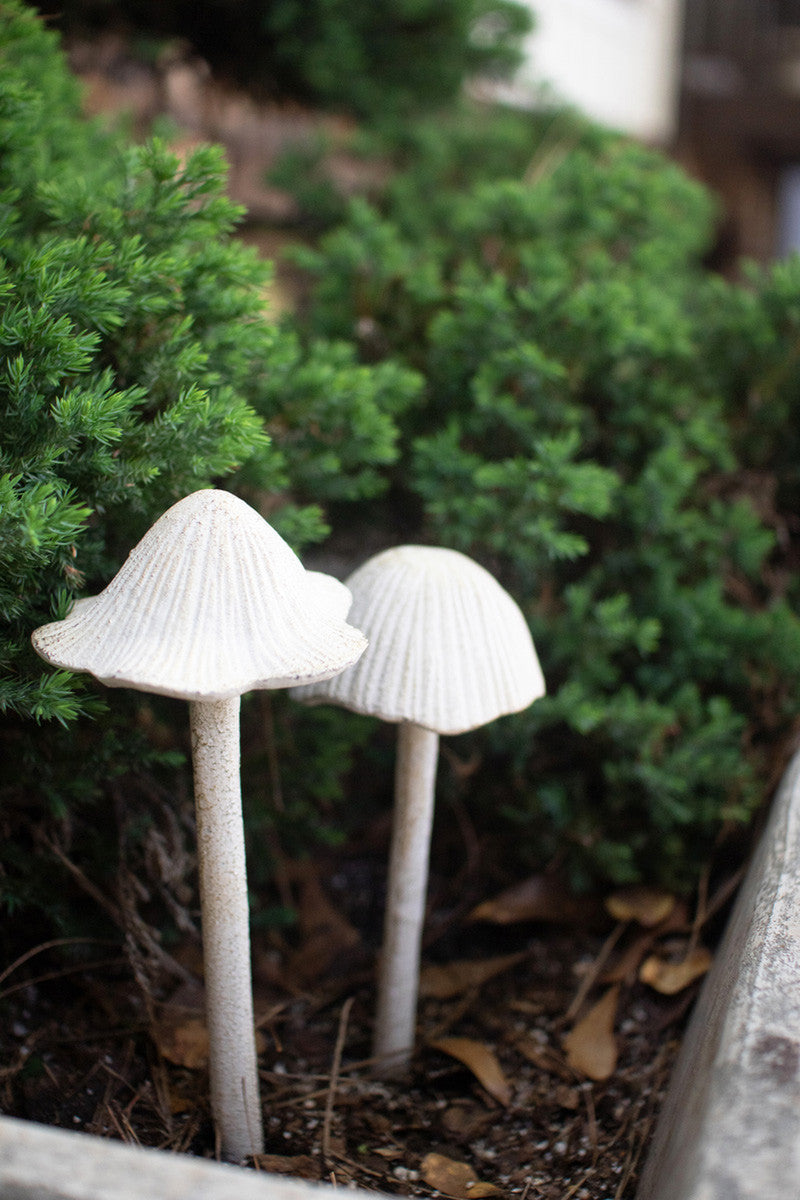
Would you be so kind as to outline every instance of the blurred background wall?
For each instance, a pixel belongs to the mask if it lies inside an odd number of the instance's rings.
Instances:
[[[720,200],[720,233],[715,265],[727,270],[741,256],[766,261],[800,248],[800,0],[530,0],[538,25],[527,41],[527,61],[519,77],[520,88],[531,94],[545,79],[552,94],[576,105],[598,120],[669,151],[688,171],[710,187]]]
[[[599,120],[647,142],[660,145],[668,144],[676,134],[680,59],[681,15],[684,0],[531,0],[537,26],[527,40],[527,61],[519,77],[520,85],[534,91],[543,80],[550,81],[555,96],[576,106]]]
[[[726,213],[728,253],[766,259],[800,247],[798,164],[800,160],[800,3],[796,0],[687,0],[685,9],[677,154],[685,164],[722,196]]]

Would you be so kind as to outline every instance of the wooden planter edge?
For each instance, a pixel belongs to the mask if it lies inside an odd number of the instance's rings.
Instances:
[[[72,1132],[0,1115],[0,1197],[4,1200],[235,1200],[330,1200],[334,1188],[212,1162],[195,1157],[130,1146],[89,1134]]]
[[[783,1200],[796,1195],[800,1173],[800,756],[798,752],[788,767],[774,801],[770,818],[749,868],[713,966],[703,988],[678,1057],[637,1193],[637,1200]]]

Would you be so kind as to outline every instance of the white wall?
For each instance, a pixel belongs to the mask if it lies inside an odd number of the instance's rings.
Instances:
[[[598,121],[652,143],[666,144],[675,130],[682,0],[527,0],[538,23],[526,46],[528,57],[517,82],[528,92],[546,83],[558,98],[573,104]]]

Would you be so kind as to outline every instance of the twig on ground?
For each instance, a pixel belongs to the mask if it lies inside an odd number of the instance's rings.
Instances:
[[[90,944],[111,945],[116,943],[110,939],[103,939],[84,937],[68,937],[49,940],[30,949],[21,955],[0,973],[0,985],[22,965],[33,957],[50,949],[79,944]],[[0,993],[1,998],[5,993]]]
[[[705,911],[704,917],[706,924],[723,907],[737,890],[747,871],[748,864],[746,863],[739,868],[724,882],[720,886],[708,902]]]
[[[710,868],[707,863],[702,870],[698,884],[698,894],[694,917],[685,955],[686,960],[692,954],[699,944],[702,929],[707,919],[708,905],[708,889]]]
[[[592,1152],[592,1168],[596,1165],[599,1152],[599,1143],[597,1121],[592,1086],[590,1083],[585,1083],[581,1089],[583,1093],[586,1104],[587,1114],[587,1122],[590,1144]]]
[[[344,1003],[341,1012],[338,1031],[333,1055],[328,1093],[323,1123],[322,1144],[322,1153],[326,1164],[330,1158],[330,1146],[331,1130],[336,1090],[344,1045],[346,1037],[347,1025],[354,999],[352,995]]]
[[[431,1032],[427,1040],[432,1041],[442,1038],[448,1034],[455,1024],[459,1024],[471,1009],[480,996],[480,987],[476,986],[468,990],[458,1003],[448,1009],[446,1016]]]
[[[125,944],[131,967],[144,994],[149,997],[150,991],[145,975],[143,949],[163,970],[185,982],[193,981],[194,976],[161,947],[154,933],[136,913],[134,904],[128,903],[122,886],[120,896],[122,906],[118,905],[104,895],[76,864],[51,840],[44,837],[43,842],[68,871],[83,890],[110,916],[112,920],[125,934]],[[131,876],[124,872],[120,876],[120,883]]]
[[[130,1068],[134,1052],[134,1040],[130,1038],[125,1048],[121,1071],[117,1071],[106,1061],[101,1062],[101,1069],[107,1074],[107,1080],[103,1096],[96,1108],[91,1120],[87,1126],[87,1131],[99,1133],[103,1129],[110,1107],[120,1085],[133,1091],[133,1087],[127,1077],[127,1072]]]
[[[0,993],[0,1000],[4,1000],[16,992],[22,991],[29,987],[34,987],[46,982],[62,978],[85,971],[105,968],[111,966],[119,966],[127,963],[127,958],[117,956],[112,958],[97,960],[90,963],[83,963],[53,971],[23,981],[8,988]]]
[[[661,1089],[668,1071],[664,1064],[667,1056],[667,1047],[661,1047],[650,1073],[653,1080],[649,1091],[644,1092],[634,1110],[631,1121],[627,1152],[619,1185],[615,1194],[614,1200],[621,1200],[630,1181],[637,1169],[640,1159],[649,1139],[655,1119]]]
[[[576,1183],[572,1185],[566,1193],[565,1192],[562,1200],[570,1200],[587,1181],[592,1175],[594,1168],[590,1168],[580,1177]]]
[[[256,1019],[254,1026],[256,1030],[262,1029],[266,1026],[271,1024],[279,1015],[285,1011],[289,1004],[289,1001],[282,1001],[274,1004]]]
[[[599,978],[605,965],[613,950],[628,926],[628,922],[620,920],[606,939],[597,956],[584,976],[578,989],[562,1020],[564,1024],[569,1024],[575,1019],[591,989]]]

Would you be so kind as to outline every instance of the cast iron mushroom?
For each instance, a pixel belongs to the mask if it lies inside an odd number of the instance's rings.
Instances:
[[[238,1162],[263,1148],[254,1032],[245,859],[240,783],[239,714],[241,693],[324,679],[356,661],[367,644],[362,634],[343,621],[342,585],[306,571],[289,546],[253,508],[226,491],[210,489],[193,493],[170,508],[139,542],[102,594],[77,604],[66,619],[38,628],[31,637],[38,655],[57,667],[90,673],[109,687],[126,687],[189,700],[196,811],[212,1109],[225,1157]]]
[[[385,550],[367,561],[344,581],[354,597],[349,617],[367,636],[369,647],[356,664],[330,680],[291,690],[293,697],[308,703],[328,702],[399,724],[394,808],[383,946],[379,971],[377,1008],[373,1049],[379,1074],[399,1074],[407,1070],[413,1045],[418,991],[420,948],[427,882],[439,735],[463,732],[529,706],[546,688],[528,626],[517,604],[488,571],[460,552],[438,547],[407,545]]]

